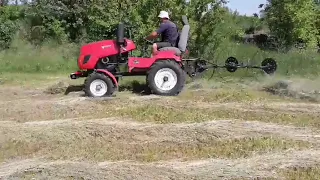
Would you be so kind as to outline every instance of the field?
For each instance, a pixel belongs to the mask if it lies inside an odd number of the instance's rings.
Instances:
[[[99,1],[8,1],[0,1],[0,180],[71,179],[137,179],[141,180],[218,179],[240,180],[245,179],[284,180],[301,179],[305,180],[320,179],[320,50],[320,4],[319,0],[291,1],[272,1],[257,5],[257,13],[248,16],[232,10],[227,6],[226,1],[215,0],[211,1],[195,0],[191,2],[177,0],[159,1],[132,1],[119,4],[119,0]],[[177,97],[161,97],[145,93],[145,77],[120,79],[120,88],[114,97],[102,98],[89,98],[84,96],[81,85],[85,79],[69,80],[69,74],[78,70],[77,60],[83,44],[104,39],[116,39],[118,21],[132,26],[132,33],[125,33],[125,37],[133,40],[137,48],[132,55],[139,56],[143,49],[145,37],[159,26],[158,13],[162,10],[169,11],[171,21],[177,24],[180,31],[183,26],[180,22],[181,15],[187,15],[191,27],[187,43],[191,58],[204,58],[213,63],[222,65],[229,56],[236,57],[241,64],[260,65],[265,58],[272,58],[277,61],[278,69],[274,76],[267,76],[258,70],[242,69],[234,73],[221,69],[209,72],[194,82],[189,79],[184,91]]]
[[[209,81],[201,80],[188,83],[183,93],[176,97],[160,97],[138,93],[144,88],[141,79],[123,79],[120,90],[115,97],[98,99],[84,97],[79,86],[83,80],[69,81],[67,74],[59,75],[17,74],[5,73],[1,75],[0,98],[0,179],[146,179],[319,179],[320,149],[320,116],[318,93],[320,84],[318,80],[294,79],[260,77],[256,79],[216,78]]]

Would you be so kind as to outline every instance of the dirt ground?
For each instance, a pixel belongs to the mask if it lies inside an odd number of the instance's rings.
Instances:
[[[6,84],[0,85],[0,179],[147,179],[242,179],[265,178],[286,179],[280,172],[289,168],[305,167],[319,167],[320,159],[320,103],[307,101],[291,97],[287,98],[279,97],[255,90],[250,91],[232,91],[225,89],[187,88],[180,97],[160,97],[152,95],[141,96],[128,91],[118,92],[115,97],[96,99],[84,97],[82,92],[72,92],[66,95],[62,92],[48,93],[49,83],[39,88],[33,86],[21,86]]]

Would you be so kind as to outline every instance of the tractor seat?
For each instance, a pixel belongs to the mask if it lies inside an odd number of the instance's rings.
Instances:
[[[160,48],[159,51],[174,51],[176,56],[181,56],[182,54],[181,50],[179,48],[175,47],[162,47],[164,48]]]
[[[179,38],[178,47],[164,47],[159,49],[159,51],[174,51],[176,56],[181,56],[186,50],[187,45],[189,36],[190,26],[188,22],[188,20],[186,16],[182,16],[182,19],[183,27],[179,36]]]

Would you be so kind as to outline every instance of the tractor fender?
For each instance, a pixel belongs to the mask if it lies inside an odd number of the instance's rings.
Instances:
[[[103,69],[97,69],[96,72],[105,74],[107,76],[110,78],[111,78],[112,81],[115,85],[117,89],[118,87],[118,82],[116,78],[112,73],[107,70]]]

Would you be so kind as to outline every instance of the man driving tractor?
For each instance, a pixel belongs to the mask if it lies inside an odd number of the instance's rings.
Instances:
[[[170,22],[169,13],[165,11],[160,11],[160,14],[157,16],[160,18],[161,22],[160,26],[157,30],[153,32],[145,39],[150,40],[157,38],[160,34],[162,39],[161,42],[157,42],[153,44],[153,55],[155,55],[157,53],[158,49],[165,47],[176,47],[178,38],[179,37],[178,28],[176,24],[171,21]]]

